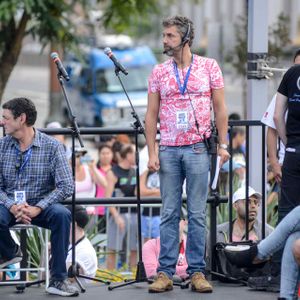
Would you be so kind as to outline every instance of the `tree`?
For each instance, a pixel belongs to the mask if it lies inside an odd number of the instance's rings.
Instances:
[[[232,62],[232,64],[236,71],[241,77],[243,81],[242,85],[243,89],[243,96],[244,118],[246,115],[246,88],[245,90],[247,79],[247,17],[241,15],[235,25],[236,43],[232,52],[228,55],[227,60]],[[288,27],[289,18],[282,13],[278,17],[276,23],[269,27],[268,55],[270,57],[275,57],[277,61],[285,55],[284,50],[291,42],[289,38],[289,25]]]
[[[78,41],[76,34],[75,18],[69,18],[74,12],[75,5],[79,4],[86,8],[88,5],[85,0],[67,0],[63,1],[51,0],[1,0],[0,5],[0,101],[9,78],[13,69],[17,63],[22,47],[22,43],[24,38],[29,35],[38,40],[44,46],[50,43],[61,46],[63,48],[70,47],[74,47]],[[140,0],[113,0],[109,1],[101,0],[96,1],[101,3],[105,9],[104,18],[104,26],[115,28],[119,31],[125,30],[127,26],[131,25],[140,18],[144,18],[156,9],[157,0],[146,1]]]

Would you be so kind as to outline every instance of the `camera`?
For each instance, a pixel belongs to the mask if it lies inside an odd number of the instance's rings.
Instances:
[[[211,136],[210,137],[205,139],[205,143],[209,154],[217,154],[218,136],[217,130],[216,126],[212,126],[211,132]]]
[[[93,159],[90,155],[86,154],[88,155],[81,156],[80,159],[80,163],[83,164],[87,164],[92,162],[93,160]]]

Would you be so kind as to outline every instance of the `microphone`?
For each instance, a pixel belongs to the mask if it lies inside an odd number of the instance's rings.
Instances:
[[[50,56],[53,60],[54,62],[57,66],[57,68],[62,76],[64,77],[67,82],[68,80],[69,82],[70,78],[61,61],[58,55],[58,53],[54,52],[53,51],[50,55]]]
[[[117,59],[114,55],[112,51],[109,47],[107,47],[104,49],[104,53],[111,59],[114,64],[116,68],[126,75],[128,75],[128,71],[125,68]]]
[[[165,48],[163,52],[162,53],[167,55],[168,56],[172,57],[173,55],[174,57],[174,52],[178,49],[182,48],[184,45],[184,44],[182,41],[180,44],[174,47],[169,47]]]

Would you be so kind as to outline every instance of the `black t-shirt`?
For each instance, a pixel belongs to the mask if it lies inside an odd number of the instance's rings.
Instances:
[[[287,142],[287,146],[293,146],[300,145],[300,65],[295,65],[288,70],[285,74],[282,80],[278,89],[278,92],[287,97],[288,112],[287,119],[286,128]]]
[[[117,183],[115,185],[115,191],[114,189],[115,196],[122,197],[130,197],[135,196],[136,178],[136,174],[134,169],[133,168],[129,169],[124,169],[117,165],[112,166],[112,170],[114,174],[118,179]],[[128,208],[124,207],[120,207],[120,213],[124,213],[128,212]],[[130,212],[136,212],[136,207],[132,207]]]

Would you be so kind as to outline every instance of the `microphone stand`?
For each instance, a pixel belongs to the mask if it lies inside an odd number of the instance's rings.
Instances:
[[[135,139],[136,153],[135,157],[136,165],[136,181],[137,189],[136,187],[137,195],[137,212],[138,234],[138,260],[137,267],[136,276],[134,280],[129,280],[123,283],[113,286],[109,286],[108,288],[110,291],[117,288],[141,282],[148,282],[144,265],[142,258],[142,246],[141,223],[141,208],[140,189],[139,166],[139,159],[138,140],[138,136],[140,132],[145,136],[144,128],[143,127],[131,101],[121,79],[119,74],[121,70],[118,66],[115,66],[115,73],[130,104],[132,111],[131,113],[136,122],[132,123],[135,130]]]
[[[63,79],[63,75],[59,69],[57,76],[59,82],[64,96],[65,101],[66,101],[70,119],[71,123],[72,135],[72,173],[74,183],[75,181],[75,163],[76,165],[75,156],[75,137],[78,139],[81,147],[84,147],[80,134],[80,130],[79,130],[77,122],[67,95],[66,92]],[[77,270],[75,256],[75,187],[72,196],[72,242],[71,240],[72,246],[72,262],[71,266],[68,271],[68,275],[70,278],[74,278],[80,289],[82,293],[86,291],[85,289],[77,277]]]
[[[75,244],[75,208],[76,204],[75,202],[76,194],[75,187],[72,196],[72,239],[71,244],[72,244],[71,248],[72,252],[72,262],[71,266],[68,271],[68,275],[70,278],[74,278],[80,289],[83,294],[86,291],[82,284],[78,278],[82,278],[104,283],[108,285],[111,283],[107,280],[102,280],[98,278],[90,277],[79,273],[78,263],[76,263],[75,252],[76,245]],[[75,158],[75,138],[77,138],[82,149],[84,146],[80,135],[80,131],[77,124],[76,117],[73,112],[70,101],[69,101],[64,84],[63,75],[60,70],[57,75],[58,80],[60,84],[64,97],[66,101],[70,118],[71,123],[72,135],[72,170],[73,180],[75,183],[76,156]]]
[[[68,271],[68,275],[70,278],[74,278],[80,289],[83,294],[86,290],[78,278],[79,277],[107,284],[108,286],[110,283],[110,281],[100,279],[87,276],[79,273],[78,268],[78,264],[76,263],[75,252],[75,246],[76,248],[75,241],[75,207],[76,203],[75,202],[76,194],[75,187],[72,196],[72,242],[71,240],[72,248],[71,247],[72,255],[72,263]],[[63,75],[60,70],[57,75],[65,100],[67,104],[68,111],[71,123],[72,135],[72,170],[73,180],[75,183],[75,168],[76,164],[75,151],[75,138],[77,138],[82,149],[84,146],[80,135],[80,131],[76,120],[76,116],[74,114],[69,100],[65,88],[63,79]]]

